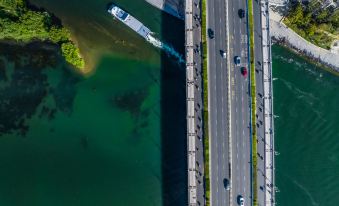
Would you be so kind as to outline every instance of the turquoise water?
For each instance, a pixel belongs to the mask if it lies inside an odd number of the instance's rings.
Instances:
[[[273,46],[273,75],[276,80],[274,80],[274,113],[278,116],[275,120],[275,142],[276,150],[280,153],[276,158],[276,181],[279,192],[277,193],[277,205],[286,206],[306,205],[309,206],[335,206],[339,205],[339,136],[339,109],[338,105],[339,101],[339,77],[328,73],[321,69],[306,62],[301,58],[281,47]]]
[[[45,8],[59,17],[71,31],[81,50],[89,69],[94,70],[85,76],[78,74],[72,69],[65,65],[57,49],[51,45],[35,43],[24,46],[0,44],[0,201],[0,206],[65,206],[152,205],[185,205],[187,195],[186,162],[185,156],[186,151],[185,126],[185,71],[176,61],[152,46],[122,24],[112,19],[106,11],[106,7],[109,1],[99,0],[63,0],[59,1],[33,0],[34,4]],[[152,29],[160,39],[174,46],[179,52],[183,53],[183,22],[164,14],[141,0],[132,1],[121,0],[115,2],[125,8]]]
[[[161,205],[161,157],[159,103],[160,89],[148,73],[159,74],[159,68],[142,62],[131,61],[127,64],[126,59],[112,58],[103,58],[94,75],[87,79],[71,73],[69,69],[59,65],[54,68],[44,68],[40,70],[26,66],[10,68],[11,64],[7,64],[6,71],[8,78],[17,78],[1,84],[10,84],[1,88],[2,106],[7,100],[11,105],[5,106],[6,110],[14,108],[19,111],[6,111],[8,115],[16,116],[11,120],[14,127],[1,133],[0,146],[0,182],[0,199],[1,205],[9,206],[16,205],[134,205],[137,201],[139,205]],[[20,111],[32,111],[26,115]],[[16,91],[20,89],[28,88],[27,91]],[[33,82],[24,80],[39,79]],[[22,120],[22,125],[18,124]]]

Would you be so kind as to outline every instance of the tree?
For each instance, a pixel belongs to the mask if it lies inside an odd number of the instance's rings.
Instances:
[[[288,18],[292,24],[297,24],[297,25],[301,24],[301,23],[303,19],[304,13],[303,14],[303,9],[300,3],[297,3],[292,9],[289,15],[288,14]]]
[[[328,21],[329,13],[327,9],[323,10],[317,15],[315,19],[317,22],[318,23],[323,23]]]
[[[74,66],[78,68],[84,68],[84,61],[82,57],[80,55],[79,49],[71,42],[66,42],[61,45],[62,54],[65,58],[67,62]]]
[[[313,36],[317,29],[316,25],[314,24],[310,24],[306,31],[308,36]]]

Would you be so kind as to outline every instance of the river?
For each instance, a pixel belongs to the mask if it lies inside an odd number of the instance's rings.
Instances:
[[[107,0],[31,0],[35,5],[43,7],[58,16],[71,31],[74,38],[78,43],[91,72],[83,77],[66,65],[53,46],[37,43],[21,46],[0,44],[0,206],[77,206],[136,205],[140,206],[185,205],[187,201],[185,106],[185,69],[172,58],[152,46],[122,24],[115,21],[106,13]],[[274,97],[276,150],[280,153],[276,158],[277,203],[282,206],[307,205],[336,206],[339,201],[339,170],[338,119],[339,113],[338,78],[308,63],[301,58],[281,47],[273,46]],[[170,44],[180,53],[184,54],[184,25],[181,21],[162,13],[142,0],[120,0],[115,2],[127,10],[151,28],[161,40]]]
[[[68,67],[53,46],[39,43],[34,43],[24,46],[0,45],[0,126],[0,206],[51,206],[136,205],[140,206],[161,205],[184,205],[187,200],[185,115],[185,69],[172,58],[152,46],[124,25],[111,17],[106,10],[109,1],[99,0],[31,0],[32,4],[46,9],[59,17],[70,30],[82,53],[91,72],[84,76]],[[182,54],[184,42],[184,23],[157,10],[142,0],[122,0],[114,2],[127,10],[155,32],[157,37],[171,45]]]
[[[339,180],[338,176],[339,172],[339,109],[338,105],[339,101],[339,77],[331,74],[307,62],[300,57],[282,47],[273,46],[273,55],[274,97],[274,111],[277,116],[275,119],[275,144],[276,150],[279,154],[276,158],[276,184],[279,190],[276,194],[277,196],[277,205],[286,206],[295,206],[299,205],[316,206],[336,206],[339,202]]]

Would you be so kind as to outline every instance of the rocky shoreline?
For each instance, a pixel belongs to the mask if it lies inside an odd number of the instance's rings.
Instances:
[[[323,68],[328,71],[338,75],[339,73],[339,55],[328,50],[319,47],[307,41],[285,25],[285,24],[281,22],[281,16],[276,12],[270,10],[270,33],[272,42],[286,47],[290,49],[294,52],[307,58],[311,62]]]
[[[325,61],[324,61],[320,58],[315,56],[311,53],[309,51],[300,49],[289,43],[286,39],[287,38],[277,38],[274,36],[271,37],[272,43],[272,44],[276,44],[284,47],[299,55],[300,55],[310,62],[320,67],[321,67],[327,71],[328,71],[337,75],[339,75],[339,68]]]

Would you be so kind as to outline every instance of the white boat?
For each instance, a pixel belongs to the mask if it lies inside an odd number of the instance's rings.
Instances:
[[[116,5],[114,4],[113,4],[109,7],[108,12],[126,25],[147,40],[150,40],[150,37],[152,33],[149,28],[148,28],[145,26],[138,20],[122,9]]]

